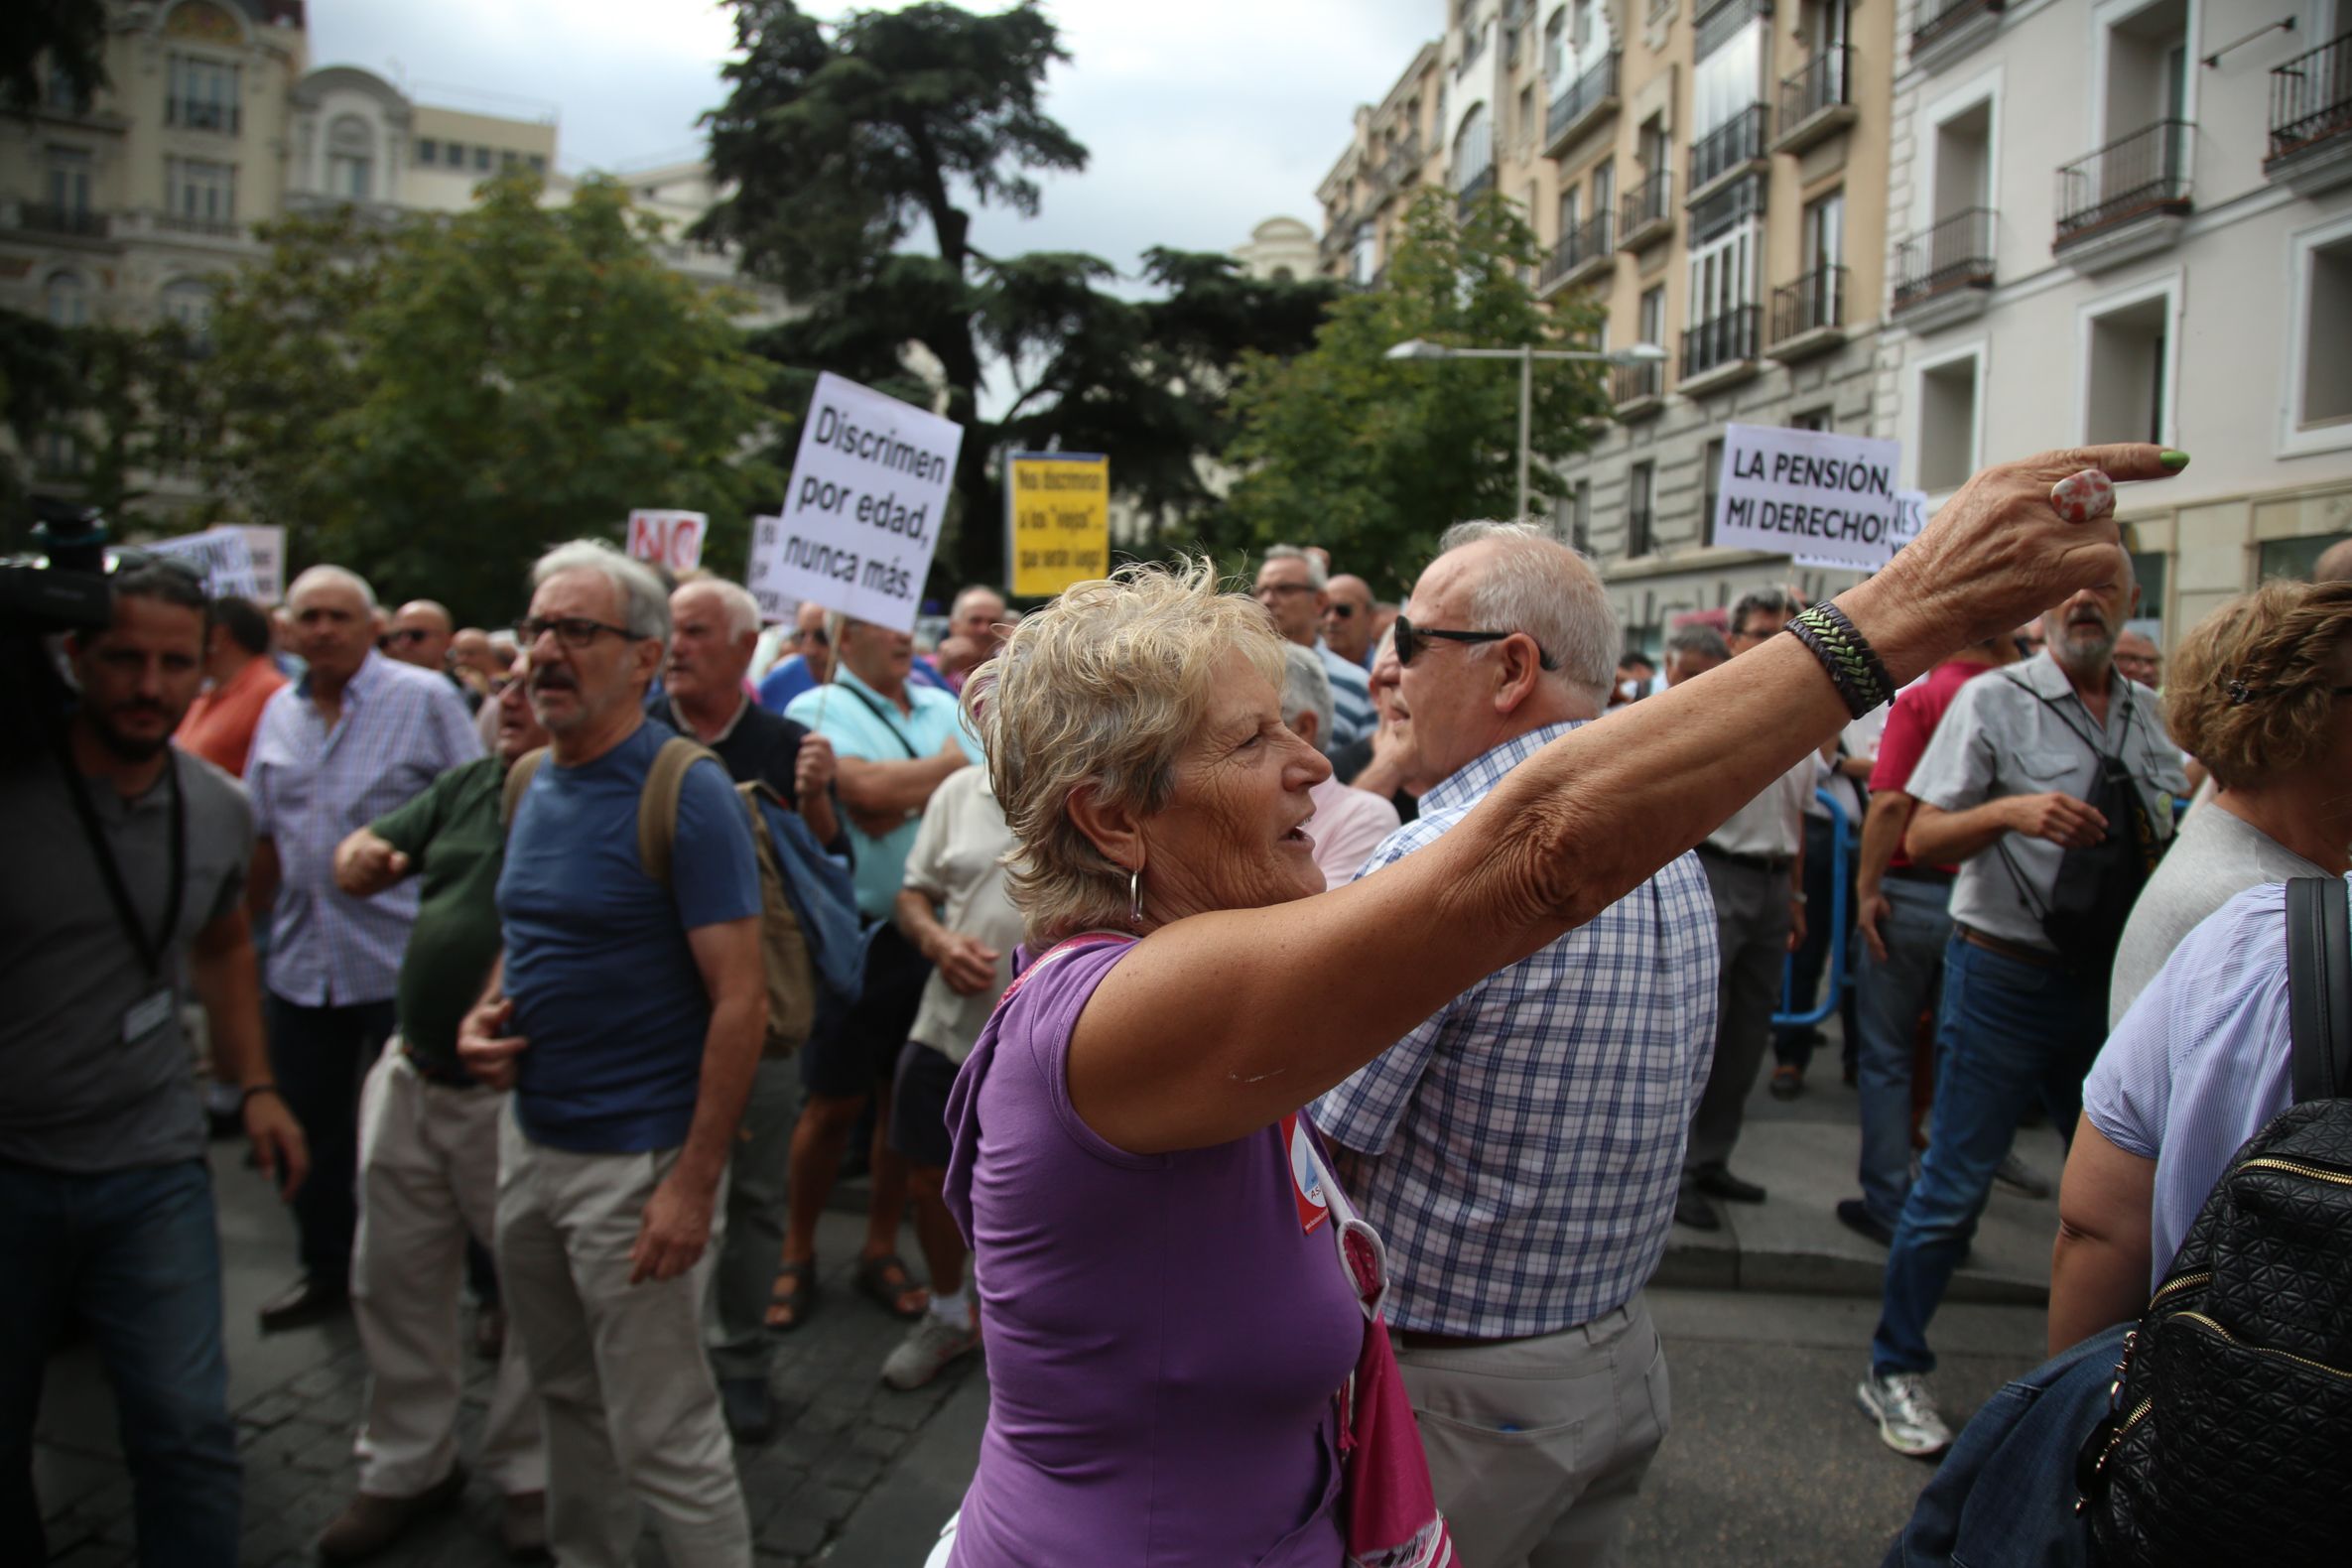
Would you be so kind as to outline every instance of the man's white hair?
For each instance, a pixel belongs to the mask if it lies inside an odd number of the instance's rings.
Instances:
[[[371,585],[362,577],[346,568],[329,564],[321,564],[308,569],[298,575],[288,589],[285,602],[290,607],[296,604],[310,588],[328,585],[340,586],[354,591],[360,598],[366,610],[373,614],[380,606]]]
[[[1330,750],[1335,720],[1335,708],[1329,676],[1320,656],[1315,650],[1287,641],[1284,645],[1285,673],[1280,702],[1284,723],[1294,725],[1302,714],[1313,713],[1318,719],[1315,741],[1319,749]]]
[[[1477,630],[1517,631],[1532,636],[1552,665],[1552,677],[1596,704],[1605,704],[1614,686],[1621,635],[1616,614],[1589,560],[1541,526],[1526,522],[1469,521],[1451,526],[1440,539],[1440,556],[1476,543],[1496,542],[1501,546],[1470,585],[1468,612]],[[1473,658],[1488,654],[1494,644],[1482,644],[1470,649]]]
[[[560,574],[584,570],[598,573],[611,585],[623,603],[623,624],[632,638],[668,640],[672,627],[668,596],[660,578],[644,564],[626,556],[608,542],[595,539],[579,539],[555,546],[542,555],[532,568],[530,583],[534,591]]]
[[[1284,543],[1278,543],[1267,547],[1263,553],[1263,561],[1294,560],[1303,562],[1307,569],[1308,586],[1316,591],[1323,591],[1327,588],[1329,576],[1327,569],[1321,560],[1302,548]]]
[[[703,578],[681,585],[672,597],[692,591],[716,593],[723,606],[728,633],[731,638],[759,635],[761,627],[759,605],[747,588],[731,581],[719,578]]]

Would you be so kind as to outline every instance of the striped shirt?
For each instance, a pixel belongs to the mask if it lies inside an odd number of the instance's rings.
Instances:
[[[1332,690],[1335,719],[1332,734],[1324,744],[1327,751],[1336,750],[1371,733],[1376,722],[1376,715],[1370,697],[1368,673],[1365,669],[1335,652],[1319,638],[1314,646],[1325,667]]]
[[[1310,1108],[1317,1126],[1354,1154],[1348,1183],[1366,1217],[1382,1232],[1393,1266],[1387,1320],[1398,1328],[1466,1337],[1504,1338],[1550,1333],[1587,1323],[1630,1301],[1659,1264],[1668,1236],[1690,1117],[1713,1061],[1719,966],[1714,903],[1702,868],[1686,853],[1581,928],[1473,986]],[[1576,721],[1543,727],[1490,750],[1425,794],[1419,819],[1394,833],[1373,855],[1368,875],[1438,839],[1537,748],[1579,726]]]
[[[341,839],[415,797],[445,769],[483,755],[483,745],[455,686],[437,673],[401,664],[371,650],[342,692],[340,717],[330,729],[311,699],[309,676],[274,693],[262,712],[244,781],[251,798],[256,836],[274,840],[280,867],[266,981],[286,1001],[309,1006],[355,1004],[390,998],[419,899],[413,877],[369,899],[351,899],[332,885],[332,852]]]

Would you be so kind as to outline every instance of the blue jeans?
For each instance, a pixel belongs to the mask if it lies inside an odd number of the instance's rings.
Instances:
[[[1933,1370],[1925,1332],[1953,1273],[1968,1248],[1998,1166],[2010,1147],[2023,1111],[2037,1097],[2053,1124],[2069,1139],[2080,1111],[2082,1081],[2106,1035],[2106,985],[2090,978],[2025,963],[1968,944],[1956,932],[1946,948],[1943,1002],[1939,1020],[1937,1080],[1928,1150],[1896,1224],[1884,1278],[1882,1314],[1873,1343],[1873,1370],[1880,1374]]]
[[[1859,1019],[1858,1079],[1861,1128],[1860,1180],[1863,1198],[1871,1216],[1893,1231],[1910,1185],[1912,1071],[1918,1017],[1935,1008],[1950,932],[1949,885],[1890,877],[1881,886],[1890,908],[1878,929],[1889,955],[1883,964],[1870,955],[1867,943],[1861,943],[1856,984]]]
[[[218,1241],[209,1172],[201,1161],[89,1175],[62,1174],[0,1163],[0,1561],[35,1564],[46,1560],[40,1509],[32,1485],[32,1445],[47,1357],[69,1311],[91,1329],[116,1396],[120,1433],[133,1484],[138,1560],[146,1568],[233,1568],[239,1545],[241,1471],[227,1405]]]

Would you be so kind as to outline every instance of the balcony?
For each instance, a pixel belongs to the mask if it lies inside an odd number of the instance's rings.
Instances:
[[[2082,273],[2096,272],[2176,244],[2191,206],[2187,157],[2195,126],[2182,120],[2160,120],[2057,170],[2053,255]]]
[[[1558,291],[1608,271],[1616,259],[1612,242],[1616,214],[1604,210],[1567,232],[1542,265],[1538,286],[1539,296],[1548,298]]]
[[[1782,80],[1779,98],[1779,133],[1772,147],[1775,152],[1793,154],[1803,152],[1855,121],[1858,112],[1850,100],[1852,72],[1852,46],[1841,46],[1815,58],[1804,69]]]
[[[1765,166],[1768,108],[1760,102],[1737,112],[1730,120],[1691,146],[1689,186],[1684,201],[1686,207],[1699,203],[1720,185],[1739,175],[1760,170]]]
[[[239,134],[241,126],[240,106],[233,101],[168,98],[166,124],[177,128],[207,131],[231,135]]]
[[[1914,331],[1931,331],[1982,313],[1994,280],[1994,211],[1988,207],[1963,208],[1924,232],[1912,235],[1897,246],[1893,310],[1895,317]]]
[[[2352,32],[2271,70],[2269,140],[2264,165],[2265,176],[2308,197],[2352,180]]]
[[[2008,0],[1918,0],[1911,42],[1911,64],[1914,68],[1933,71],[1941,68],[1981,46],[1997,32]]]
[[[1559,157],[1577,138],[1615,112],[1620,106],[1619,76],[1621,53],[1613,50],[1599,63],[1568,85],[1550,103],[1547,115],[1544,156]]]
[[[1674,217],[1670,170],[1653,174],[1630,191],[1622,199],[1619,245],[1624,251],[1636,252],[1664,239],[1672,233]]]
[[[1622,423],[1631,423],[1657,413],[1663,406],[1663,363],[1653,361],[1614,366],[1611,372],[1611,391],[1614,417]]]
[[[1416,182],[1420,173],[1423,156],[1420,134],[1416,129],[1391,148],[1380,165],[1378,180],[1384,192],[1391,195]]]
[[[1319,252],[1322,260],[1328,262],[1347,251],[1354,243],[1359,221],[1348,208],[1334,208],[1327,217],[1326,226],[1319,240]]]
[[[1630,507],[1627,516],[1627,542],[1626,555],[1631,558],[1652,555],[1656,550],[1653,509],[1649,506]],[[1656,369],[1655,365],[1644,368]]]
[[[1682,332],[1679,387],[1686,396],[1697,397],[1753,376],[1762,368],[1759,358],[1760,308],[1752,305],[1737,307]]]
[[[1497,168],[1491,163],[1463,181],[1457,192],[1457,217],[1467,219],[1480,198],[1495,190],[1497,185]]]
[[[1481,58],[1486,44],[1486,29],[1483,23],[1464,31],[1462,53],[1455,69],[1457,79],[1469,72]]]
[[[105,240],[109,234],[109,224],[106,215],[81,206],[40,202],[20,202],[15,204],[15,220],[12,226],[25,231],[74,239]]]
[[[1835,348],[1845,339],[1848,269],[1838,265],[1824,265],[1773,291],[1768,356],[1786,365]]]

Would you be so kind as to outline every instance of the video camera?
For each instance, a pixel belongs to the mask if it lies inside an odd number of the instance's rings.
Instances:
[[[45,498],[34,499],[33,543],[41,555],[0,560],[0,768],[13,769],[46,749],[73,699],[60,672],[49,639],[67,632],[102,630],[110,624],[112,611],[104,555],[109,533],[101,512]]]

